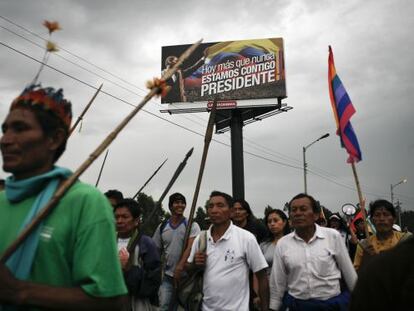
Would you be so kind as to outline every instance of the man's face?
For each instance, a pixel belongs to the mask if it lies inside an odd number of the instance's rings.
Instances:
[[[364,222],[362,221],[360,221],[356,223],[355,226],[358,232],[364,232],[365,230],[364,226]]]
[[[210,198],[207,209],[207,213],[209,217],[212,224],[215,225],[223,224],[229,221],[231,217],[232,210],[231,208],[227,203],[224,197],[220,196],[214,196]]]
[[[392,231],[392,227],[394,223],[394,218],[392,214],[385,208],[384,207],[380,207],[375,210],[372,216],[372,220],[374,224],[377,231],[378,232],[384,233]]]
[[[178,58],[174,56],[170,56],[172,57],[168,58],[167,63],[167,65],[171,67],[175,65],[177,63],[178,59]]]
[[[55,149],[53,149],[53,140],[45,135],[40,124],[37,120],[34,113],[28,109],[14,109],[8,115],[2,125],[2,129],[3,135],[0,140],[0,148],[3,159],[3,170],[12,173],[16,179],[22,179],[34,176],[42,173],[48,171],[53,163],[53,156]]]
[[[235,222],[239,223],[243,223],[247,218],[248,217],[248,213],[242,206],[239,202],[237,202],[233,204],[232,218]]]
[[[172,214],[179,215],[183,215],[186,207],[186,203],[182,200],[174,200],[170,209]]]
[[[129,237],[132,233],[134,229],[138,226],[138,220],[133,218],[128,208],[126,207],[120,207],[115,210],[116,229],[119,235],[123,237]]]
[[[314,224],[319,217],[319,214],[313,211],[310,199],[306,197],[302,198],[296,199],[291,202],[290,213],[289,211],[292,227],[295,229],[301,229],[314,226]]]

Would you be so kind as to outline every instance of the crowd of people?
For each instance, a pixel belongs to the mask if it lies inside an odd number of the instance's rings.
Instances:
[[[171,216],[160,223],[152,237],[145,235],[140,231],[141,208],[135,199],[123,198],[121,191],[111,190],[103,194],[94,187],[77,180],[64,195],[53,210],[5,262],[0,262],[0,310],[181,310],[186,308],[179,304],[176,297],[180,282],[195,271],[203,271],[201,310],[210,310],[408,310],[414,306],[414,243],[411,234],[392,230],[396,217],[394,205],[385,200],[377,200],[370,205],[369,214],[375,230],[366,237],[363,220],[354,222],[355,230],[350,230],[339,214],[333,214],[324,222],[320,222],[321,208],[317,200],[304,192],[294,196],[288,204],[288,210],[268,209],[263,223],[255,217],[248,202],[219,191],[212,191],[206,208],[210,227],[201,229],[198,224],[185,218],[186,198],[179,192],[169,196],[168,206]],[[0,144],[4,171],[12,175],[5,180],[5,188],[0,193],[0,255],[5,251],[52,197],[57,188],[72,172],[55,164],[65,149],[72,115],[70,102],[63,98],[62,90],[30,85],[13,102],[3,123]],[[206,248],[201,247],[202,238],[206,240]],[[189,238],[185,240],[186,229],[189,228]]]

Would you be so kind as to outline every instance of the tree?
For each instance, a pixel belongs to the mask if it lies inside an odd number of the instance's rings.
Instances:
[[[145,194],[145,193],[141,192],[137,197],[137,201],[142,213],[141,220],[140,230],[146,235],[152,236],[158,226],[163,220],[168,218],[169,213],[166,212],[161,206],[157,207],[155,202],[152,197]],[[154,214],[150,220],[146,218],[152,213],[154,209],[156,209]]]
[[[263,218],[259,218],[259,219],[263,224],[267,225],[266,222],[266,215],[271,209],[272,211],[273,207],[269,205],[267,205],[264,210]]]
[[[414,211],[403,211],[401,214],[401,221],[402,223],[401,227],[403,230],[406,226],[410,232],[413,232],[414,230]]]
[[[196,215],[194,219],[194,221],[198,223],[202,231],[208,229],[209,225],[209,223],[207,213],[206,213],[204,208],[200,207],[198,207],[196,211]]]

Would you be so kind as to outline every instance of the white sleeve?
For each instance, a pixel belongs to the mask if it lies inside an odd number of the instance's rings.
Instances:
[[[249,266],[250,269],[255,273],[259,271],[268,267],[267,263],[263,254],[257,242],[257,241],[253,235],[251,235],[247,241],[246,250],[246,254],[247,262]]]
[[[269,281],[270,299],[269,308],[273,310],[279,310],[282,304],[282,299],[285,292],[287,288],[287,275],[283,260],[282,254],[283,252],[280,243],[276,245],[273,259],[273,263],[270,277]]]
[[[193,222],[192,225],[190,233],[190,238],[197,237],[195,236],[199,235],[200,231],[201,231],[199,226],[197,222]]]
[[[349,254],[341,236],[335,236],[335,245],[337,254],[335,257],[335,259],[348,287],[349,290],[352,291],[356,283],[357,279],[357,275],[355,269],[349,256]]]

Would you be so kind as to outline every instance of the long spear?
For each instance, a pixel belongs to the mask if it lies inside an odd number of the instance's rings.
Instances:
[[[102,173],[106,160],[107,156],[109,152],[109,149],[106,150],[108,151],[106,151],[104,159],[100,169],[99,173],[95,186],[96,187],[98,186]]]
[[[192,154],[194,149],[194,147],[192,147],[187,153],[184,159],[179,165],[176,170],[169,183],[162,194],[157,202],[161,205],[165,197],[168,193],[170,189],[177,179],[186,165],[187,163],[187,161]]]
[[[30,234],[53,209],[66,192],[76,181],[81,175],[111,143],[129,122],[142,108],[152,97],[161,93],[162,89],[162,85],[155,85],[142,100],[118,126],[110,133],[88,158],[69,178],[62,182],[51,199],[33,220],[28,225],[11,245],[5,250],[0,259],[1,264],[5,262]],[[161,78],[161,79],[165,81],[173,75],[178,69],[185,59],[187,59],[191,54],[200,44],[202,40],[200,40],[188,48],[178,59],[176,64],[172,68],[165,71]]]
[[[182,250],[182,254],[184,253],[190,234],[194,216],[196,206],[202,179],[206,161],[209,147],[212,138],[217,105],[217,100],[214,100],[212,108],[210,114],[208,124],[206,131],[204,142],[204,147],[198,175],[197,182],[193,197],[192,203],[188,220],[188,225],[187,225],[184,237],[184,242]]]
[[[184,159],[179,165],[176,170],[167,186],[163,192],[159,199],[155,204],[155,206],[150,213],[146,218],[146,222],[149,223],[154,216],[156,212],[156,211],[160,211],[162,206],[162,202],[172,186],[175,182],[178,177],[179,176],[186,165],[189,158],[192,155],[194,148],[191,148],[187,153]]]
[[[145,187],[152,179],[158,172],[168,159],[165,159],[163,162],[154,172],[143,185],[132,198],[133,199],[135,199],[141,192]]]
[[[214,100],[213,105],[211,110],[205,135],[203,152],[199,170],[197,181],[193,197],[192,203],[184,237],[182,250],[180,258],[182,257],[186,250],[192,226],[193,222],[194,215],[199,193],[200,188],[203,174],[207,157],[209,146],[212,138],[217,105],[217,100]],[[175,286],[172,296],[172,300],[169,307],[169,311],[172,311],[177,303],[177,289]]]
[[[71,135],[76,128],[77,126],[83,118],[86,113],[90,107],[97,96],[99,92],[100,92],[103,85],[104,84],[101,84],[93,96],[90,100],[86,107],[84,109],[81,114],[71,128],[70,128],[69,132],[69,136]]]

